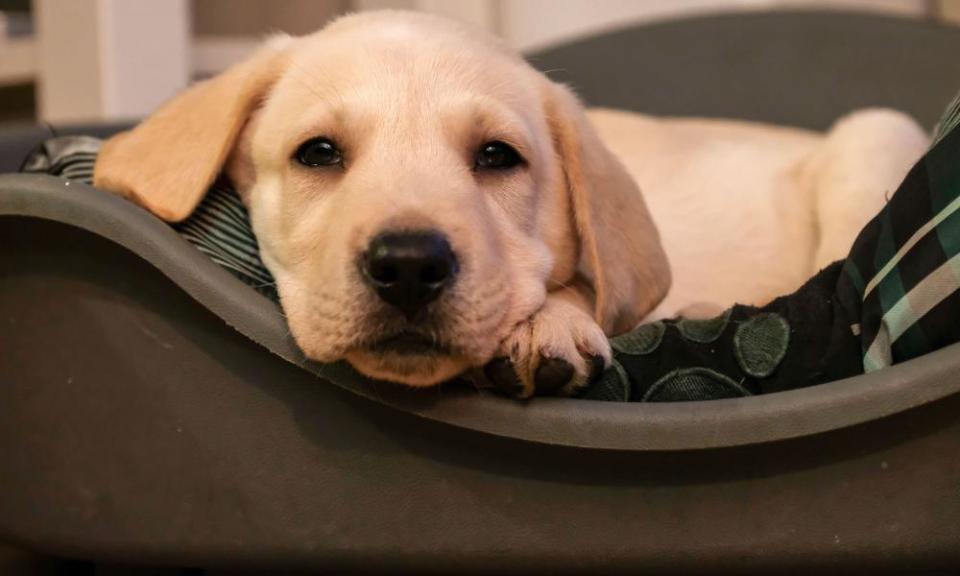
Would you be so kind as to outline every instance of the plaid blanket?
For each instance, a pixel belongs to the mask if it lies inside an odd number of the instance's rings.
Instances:
[[[933,146],[909,173],[900,187],[881,212],[862,230],[845,262],[837,290],[838,297],[852,316],[860,320],[850,328],[862,341],[864,371],[870,372],[920,355],[960,340],[960,190],[960,106],[960,95],[950,105],[938,126]]]

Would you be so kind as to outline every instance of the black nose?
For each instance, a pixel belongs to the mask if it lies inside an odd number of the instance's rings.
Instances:
[[[370,243],[360,262],[361,272],[383,301],[401,310],[410,320],[432,301],[454,280],[458,267],[456,257],[444,235],[432,231],[385,232],[375,237]]]

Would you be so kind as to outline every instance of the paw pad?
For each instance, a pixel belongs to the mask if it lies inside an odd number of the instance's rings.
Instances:
[[[562,359],[556,358],[549,358],[543,357],[540,361],[539,365],[534,376],[535,387],[538,394],[550,394],[554,393],[570,382],[574,375],[574,367],[568,362]]]
[[[513,364],[509,358],[502,357],[491,360],[484,368],[484,374],[498,392],[514,397],[520,397],[524,396],[524,386],[517,375]]]

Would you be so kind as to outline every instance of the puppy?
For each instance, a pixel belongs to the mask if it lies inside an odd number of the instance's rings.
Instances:
[[[95,185],[124,195],[170,222],[187,218],[218,174],[225,171],[247,206],[265,265],[272,271],[293,337],[308,357],[325,362],[346,359],[363,374],[414,386],[430,386],[485,365],[515,372],[519,395],[574,392],[611,359],[607,336],[627,331],[643,319],[674,315],[684,310],[722,308],[735,302],[758,303],[793,289],[825,263],[843,256],[860,227],[871,217],[927,142],[912,120],[891,111],[863,112],[841,122],[828,135],[737,122],[653,118],[613,111],[596,111],[590,120],[570,90],[547,79],[497,41],[457,23],[417,13],[377,12],[345,16],[309,37],[275,37],[251,58],[177,96],[136,128],[106,141],[96,164]]]

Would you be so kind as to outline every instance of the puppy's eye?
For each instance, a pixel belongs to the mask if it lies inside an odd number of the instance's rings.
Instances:
[[[335,143],[329,139],[320,137],[311,139],[300,145],[295,154],[295,157],[298,162],[309,167],[319,167],[340,166],[344,163],[341,152],[337,147]]]
[[[485,169],[504,170],[512,168],[522,163],[523,159],[517,151],[512,146],[500,141],[492,141],[482,145],[476,154],[475,165],[476,169]]]

